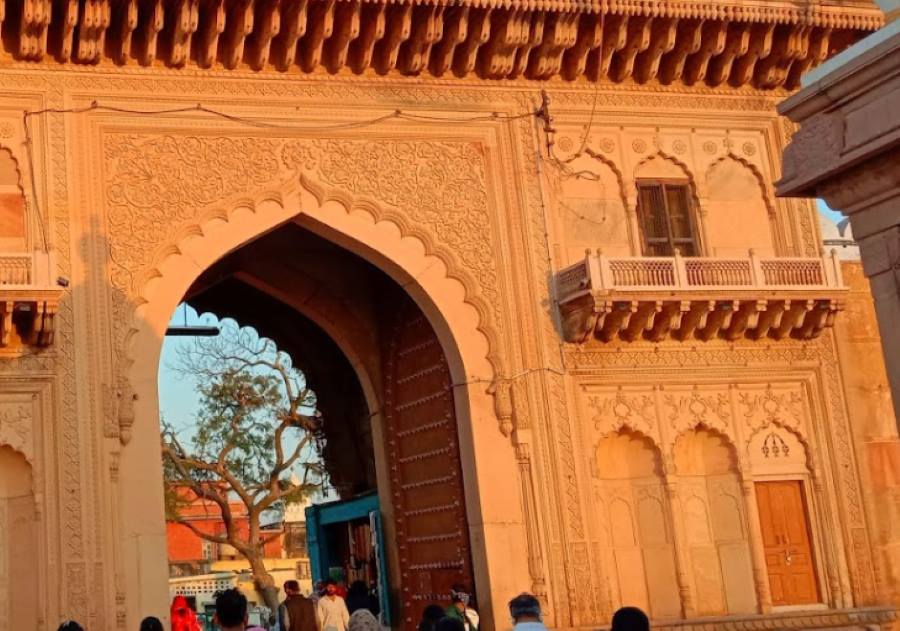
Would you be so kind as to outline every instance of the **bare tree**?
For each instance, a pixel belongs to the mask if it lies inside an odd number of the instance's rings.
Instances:
[[[323,483],[323,470],[317,448],[322,424],[313,392],[306,387],[305,379],[273,342],[226,322],[219,337],[197,338],[180,350],[174,370],[183,378],[197,380],[201,404],[190,439],[180,440],[174,428],[163,422],[162,444],[168,519],[184,525],[200,538],[217,544],[230,545],[249,562],[254,584],[272,613],[278,610],[278,590],[264,563],[264,546],[270,538],[260,526],[264,515],[283,510],[285,504],[302,499]],[[226,531],[222,535],[201,531],[179,510],[192,498],[199,498],[219,512]],[[246,510],[247,528],[231,508],[237,501]]]

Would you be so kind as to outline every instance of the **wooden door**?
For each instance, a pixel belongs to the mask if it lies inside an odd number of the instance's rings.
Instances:
[[[470,590],[474,589],[452,384],[447,362],[436,334],[424,314],[411,302],[400,308],[387,353],[385,393],[386,436],[392,500],[400,565],[400,623],[403,629],[414,629],[425,606],[432,603],[448,604],[451,585],[460,583]]]
[[[757,501],[773,604],[777,606],[818,603],[819,599],[810,535],[808,515],[801,481],[756,482]]]

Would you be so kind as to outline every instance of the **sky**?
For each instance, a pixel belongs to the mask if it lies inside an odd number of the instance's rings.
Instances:
[[[839,211],[831,210],[823,200],[819,199],[817,202],[818,209],[821,214],[830,219],[836,223],[845,218]]]
[[[174,368],[177,362],[179,350],[193,343],[196,338],[184,336],[166,336],[163,342],[158,379],[160,416],[178,431],[180,441],[189,441],[199,407],[199,398],[197,392],[198,380],[179,374]],[[221,320],[214,314],[208,312],[200,315],[190,305],[182,304],[177,308],[170,321],[170,325],[177,326],[215,325],[234,321],[227,319]],[[337,499],[330,488],[312,497],[314,503]],[[290,450],[292,443],[286,439],[285,447]],[[255,333],[252,328],[246,327]]]
[[[198,407],[198,398],[196,392],[196,380],[183,377],[175,373],[172,368],[177,358],[178,350],[192,343],[193,337],[164,337],[159,373],[160,416],[176,427],[184,427],[192,424]],[[184,326],[186,321],[189,326],[198,325],[214,325],[219,323],[219,318],[213,314],[207,313],[201,316],[191,307],[183,304],[174,312],[170,325]]]

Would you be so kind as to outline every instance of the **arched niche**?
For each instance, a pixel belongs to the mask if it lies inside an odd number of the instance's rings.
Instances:
[[[727,156],[712,164],[706,172],[706,205],[705,224],[710,255],[721,257],[746,257],[749,249],[754,248],[762,257],[775,255],[773,228],[765,190],[758,175],[748,165],[733,157]],[[736,225],[740,225],[740,230],[735,230]]]
[[[583,155],[568,164],[570,175],[561,175],[560,188],[560,199],[558,205],[559,221],[562,228],[568,265],[583,259],[585,248],[602,248],[604,253],[615,256],[626,256],[632,253],[631,237],[621,176],[612,164],[598,157]]]
[[[751,437],[748,443],[748,460],[754,476],[767,476],[771,475],[803,477],[809,474],[810,470],[806,447],[797,433],[776,423],[770,423],[757,430]]]
[[[634,174],[635,180],[647,179],[666,180],[681,180],[691,185],[692,193],[696,194],[694,183],[690,173],[687,168],[683,163],[661,153],[657,153],[644,159],[636,166]]]
[[[18,163],[10,151],[4,148],[0,148],[0,252],[23,252],[27,250],[26,208],[25,199],[21,185],[21,176]]]
[[[625,428],[603,437],[595,447],[597,491],[606,510],[605,518],[608,522],[607,558],[612,558],[612,566],[607,570],[617,606],[631,605],[641,607],[655,619],[678,618],[681,614],[681,604],[677,586],[673,530],[671,522],[671,512],[665,490],[660,452],[650,439],[640,433]]]
[[[753,583],[752,565],[746,509],[742,494],[735,449],[726,436],[714,430],[699,426],[680,435],[673,448],[673,453],[688,547],[690,575],[696,612],[701,615],[726,615],[754,613],[757,606],[754,590],[746,588]]]
[[[4,629],[38,629],[38,563],[39,553],[37,544],[35,504],[31,466],[22,454],[5,445],[0,445],[0,610],[7,623]]]

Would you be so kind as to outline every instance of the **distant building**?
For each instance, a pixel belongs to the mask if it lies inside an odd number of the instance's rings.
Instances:
[[[859,246],[854,239],[853,232],[848,219],[842,219],[841,221],[835,222],[826,216],[820,214],[820,226],[823,246],[827,254],[833,249],[841,260],[849,260],[858,261],[860,258]]]
[[[250,570],[247,562],[233,546],[215,543],[198,536],[189,526],[173,521],[167,521],[167,543],[170,575],[173,579],[188,578],[198,580],[203,576],[226,572],[230,575]],[[262,526],[266,536],[265,551],[267,569],[278,574],[276,582],[293,579],[308,583],[310,575],[306,539],[304,504],[288,508],[283,519]],[[180,515],[199,531],[219,536],[223,536],[226,530],[218,506],[207,500],[195,498],[191,502],[179,509]],[[238,532],[244,535],[249,527],[249,521],[244,503],[232,502],[230,506]],[[182,581],[170,581],[170,591],[188,596],[195,595],[176,589]]]

